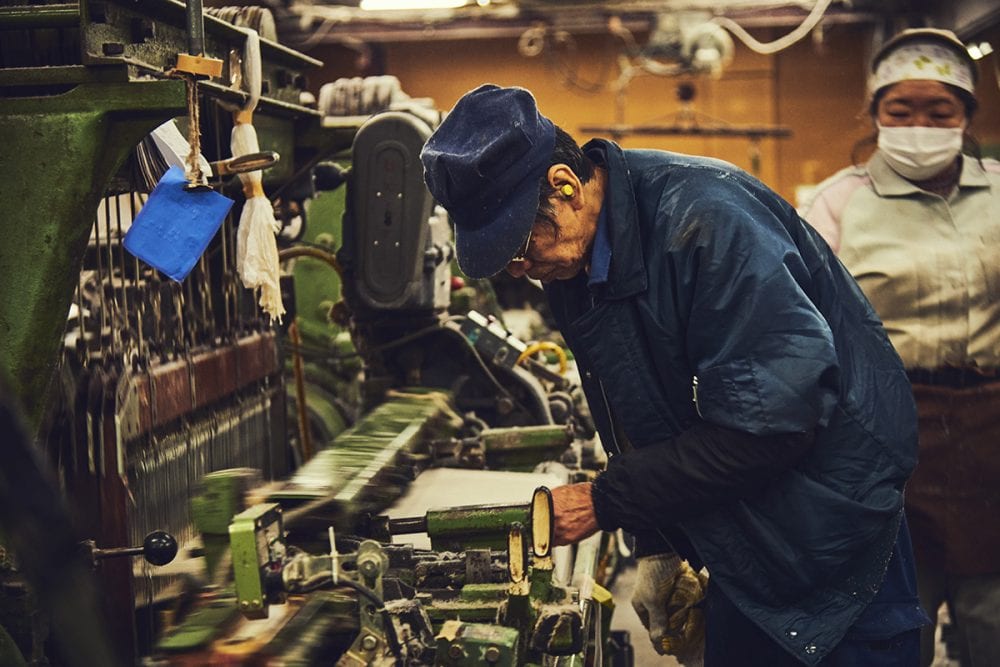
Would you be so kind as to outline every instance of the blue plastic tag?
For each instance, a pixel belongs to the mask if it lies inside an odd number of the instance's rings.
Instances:
[[[178,282],[183,281],[205,250],[235,202],[213,190],[184,190],[187,183],[183,169],[173,165],[160,180],[135,218],[124,239],[124,246],[130,253]]]

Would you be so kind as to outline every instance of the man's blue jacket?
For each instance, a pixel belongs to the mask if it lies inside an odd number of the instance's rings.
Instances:
[[[874,310],[829,248],[790,205],[749,175],[721,161],[656,151],[623,150],[611,142],[595,140],[584,149],[603,151],[609,176],[603,210],[613,251],[608,281],[588,287],[586,275],[546,286],[556,322],[578,361],[584,389],[603,443],[612,452],[624,439],[642,455],[663,447],[664,457],[643,456],[646,464],[628,470],[628,495],[640,500],[649,529],[680,527],[724,593],[749,618],[805,664],[816,664],[836,645],[876,594],[892,551],[902,513],[904,484],[917,462],[916,413],[908,380]],[[816,433],[808,453],[774,479],[736,499],[693,508],[659,499],[678,491],[664,488],[665,471],[676,465],[664,444],[704,422],[756,436]]]

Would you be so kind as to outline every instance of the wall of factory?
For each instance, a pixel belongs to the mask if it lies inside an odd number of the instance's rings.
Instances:
[[[644,74],[632,79],[620,99],[611,91],[619,72],[620,41],[607,35],[575,36],[560,49],[547,49],[534,58],[520,55],[516,38],[388,44],[377,47],[366,60],[354,52],[330,46],[310,53],[326,62],[323,71],[310,76],[313,87],[341,76],[383,73],[397,75],[409,96],[432,98],[438,108],[449,109],[464,92],[484,82],[524,86],[534,92],[544,113],[580,140],[605,133],[582,132],[580,128],[621,122],[632,125],[670,124],[693,117],[701,125],[723,123],[738,126],[786,126],[793,132],[789,139],[765,138],[755,144],[746,138],[625,136],[618,141],[626,147],[650,147],[721,158],[753,172],[792,203],[811,185],[849,164],[855,144],[872,133],[865,107],[865,85],[872,27],[867,25],[832,25],[824,28],[821,39],[808,38],[771,57],[754,53],[737,41],[735,56],[719,77],[660,77]],[[1000,95],[993,69],[998,53],[982,60],[979,93],[982,105],[973,129],[989,151],[1000,145]],[[692,83],[696,93],[687,115],[676,94],[680,83]],[[780,36],[784,31],[755,31],[763,42]],[[993,29],[992,43],[1000,47],[1000,34]]]

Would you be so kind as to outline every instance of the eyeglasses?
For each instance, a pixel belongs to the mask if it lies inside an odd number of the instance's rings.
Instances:
[[[520,263],[526,261],[532,235],[532,231],[530,228],[528,234],[518,251],[510,261],[511,263],[516,262]]]

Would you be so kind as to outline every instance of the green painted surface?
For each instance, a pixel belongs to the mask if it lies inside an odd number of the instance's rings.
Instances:
[[[435,666],[458,667],[492,665],[511,667],[516,665],[519,634],[515,629],[490,624],[462,623],[454,637],[450,637],[445,633],[439,634],[437,640]]]
[[[229,548],[229,524],[233,517],[243,509],[245,492],[259,477],[259,472],[251,469],[241,468],[221,470],[207,474],[201,479],[197,493],[191,499],[191,515],[195,526],[201,534],[205,557],[207,571],[212,578]]]
[[[305,338],[307,331],[316,335],[335,336],[341,329],[326,319],[328,309],[320,307],[323,302],[335,303],[341,299],[341,281],[336,271],[323,261],[313,258],[303,257],[296,260],[294,269],[296,301],[301,330]],[[342,236],[341,229],[346,187],[342,185],[335,190],[319,193],[317,197],[307,203],[306,228],[303,241],[309,244],[316,245],[331,253],[340,248]]]
[[[110,179],[141,138],[163,122],[184,112],[185,96],[183,81],[170,80],[127,83],[84,83],[61,95],[0,99],[0,144],[5,158],[0,161],[0,199],[4,208],[0,224],[0,274],[6,278],[0,285],[0,365],[10,372],[14,391],[32,428],[37,428],[51,374],[56,365],[63,331],[97,206]]]
[[[517,471],[532,471],[540,462],[555,460],[570,446],[573,436],[571,430],[561,425],[542,425],[536,426],[486,429],[480,435],[485,450],[487,462],[490,468]]]
[[[272,503],[262,503],[249,508],[234,517],[229,527],[231,558],[240,611],[248,618],[267,618],[268,610],[262,565],[270,559],[269,549],[271,541],[280,539],[282,535],[279,509],[277,505]]]
[[[389,399],[336,438],[301,467],[282,488],[270,494],[269,501],[306,500],[330,496],[335,504],[346,512],[357,508],[365,493],[374,491],[370,482],[383,470],[396,467],[400,455],[427,449],[427,438],[449,437],[457,426],[447,415],[448,396],[444,393],[413,389],[390,393]]]
[[[462,587],[460,594],[460,598],[465,601],[490,601],[496,603],[500,602],[506,597],[509,586],[505,583],[500,584],[467,584]]]
[[[190,651],[207,647],[211,642],[222,634],[239,616],[236,597],[219,599],[198,608],[186,616],[182,622],[165,633],[156,644],[156,650],[170,653]]]
[[[528,523],[529,505],[480,505],[427,511],[427,533],[431,540],[433,549],[441,551],[460,551],[476,548],[505,549],[507,545],[507,536],[512,524],[518,522],[524,524]]]

